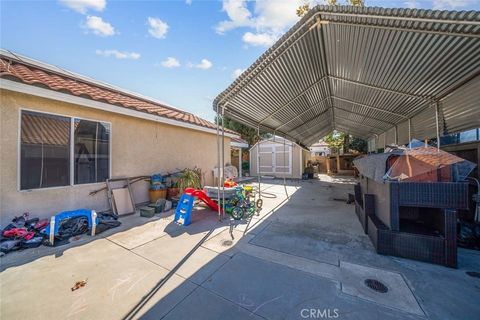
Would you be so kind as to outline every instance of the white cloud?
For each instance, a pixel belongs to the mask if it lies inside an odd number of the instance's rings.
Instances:
[[[196,67],[200,69],[206,70],[211,68],[213,65],[211,61],[210,63],[210,61],[206,59],[202,59],[200,64],[197,64]]]
[[[305,2],[301,0],[278,0],[276,1],[256,1],[254,10],[256,14],[256,28],[260,30],[269,29],[274,32],[280,32],[282,33],[300,19],[296,14],[296,9]]]
[[[217,33],[222,34],[232,29],[244,27],[253,29],[254,32],[246,32],[241,39],[248,44],[255,45],[270,46],[290,27],[300,19],[296,14],[296,10],[300,5],[304,3],[303,0],[286,0],[266,1],[258,0],[251,2],[244,0],[223,0],[223,11],[225,11],[229,19],[220,22],[216,25],[215,29]],[[312,5],[316,4],[319,0],[311,0]],[[250,3],[253,3],[253,8],[249,9]]]
[[[185,2],[187,5],[191,5],[192,4],[192,0],[187,0]]]
[[[419,4],[417,0],[406,0],[404,3],[405,7],[413,9],[414,8],[419,8]]]
[[[199,64],[194,64],[190,62],[186,65],[190,68],[196,68],[204,70],[210,69],[213,65],[213,63],[207,59],[203,58]]]
[[[106,5],[106,0],[59,0],[60,3],[67,7],[76,11],[80,13],[85,14],[89,9],[97,11],[102,11],[105,9]]]
[[[238,27],[253,26],[252,16],[251,12],[247,9],[247,1],[243,0],[224,0],[222,10],[226,12],[230,20],[221,21],[215,28],[218,33],[222,34],[230,30]]]
[[[96,50],[96,54],[101,56],[108,57],[114,57],[118,59],[129,59],[136,60],[140,58],[140,54],[135,52],[130,52],[114,50]]]
[[[85,24],[85,27],[94,33],[94,34],[102,36],[111,36],[115,34],[115,31],[113,26],[109,23],[104,21],[101,17],[93,16],[87,16]]]
[[[433,9],[440,10],[455,9],[470,6],[472,6],[476,4],[478,0],[433,0],[432,5],[433,3]]]
[[[236,68],[232,74],[232,78],[235,79],[239,77],[245,70],[243,69],[238,68],[237,70]]]
[[[242,40],[246,43],[255,46],[271,46],[275,41],[278,37],[278,36],[274,34],[262,33],[257,33],[255,34],[251,32],[247,32],[243,35]]]
[[[158,39],[162,39],[166,37],[166,34],[169,28],[168,24],[157,18],[152,17],[148,17],[147,22],[149,28],[148,30],[149,34]]]
[[[163,62],[162,60],[161,65],[166,68],[171,68],[180,67],[181,65],[179,61],[176,58],[172,57],[167,57]]]

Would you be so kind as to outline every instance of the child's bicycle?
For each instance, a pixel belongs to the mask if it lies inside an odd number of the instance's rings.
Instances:
[[[263,199],[258,199],[255,201],[255,197],[252,186],[246,186],[242,187],[236,187],[235,198],[231,199],[226,202],[225,211],[231,215],[235,220],[240,220],[244,218],[248,218],[261,210],[263,203]]]

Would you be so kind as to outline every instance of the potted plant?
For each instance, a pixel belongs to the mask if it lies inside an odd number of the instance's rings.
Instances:
[[[185,168],[180,174],[178,178],[178,184],[179,192],[182,192],[187,188],[201,189],[201,179],[202,175],[201,173],[201,169],[196,167],[193,169]]]
[[[178,179],[176,178],[172,178],[170,186],[167,189],[167,199],[170,200],[175,197],[179,194]]]

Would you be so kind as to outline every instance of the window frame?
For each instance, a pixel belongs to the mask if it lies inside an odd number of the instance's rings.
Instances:
[[[96,185],[106,183],[104,182],[97,182],[78,184],[74,184],[74,157],[75,153],[74,144],[74,123],[75,119],[104,123],[108,124],[110,128],[109,141],[109,167],[108,178],[112,178],[112,137],[113,127],[111,121],[106,121],[70,115],[35,109],[26,108],[20,107],[18,113],[17,148],[17,192],[31,192],[36,191],[60,189],[76,187]],[[48,115],[66,117],[70,119],[70,144],[69,148],[70,154],[70,166],[69,168],[70,180],[68,185],[51,187],[28,189],[21,189],[21,144],[22,122],[22,112],[25,111]]]

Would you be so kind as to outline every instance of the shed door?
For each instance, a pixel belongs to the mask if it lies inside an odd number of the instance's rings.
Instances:
[[[260,163],[258,163],[259,172],[260,174],[264,174],[266,173],[271,174],[275,172],[274,169],[274,146],[272,145],[267,145],[263,144],[259,146],[259,159],[256,160]]]
[[[291,174],[292,172],[292,147],[290,146],[277,145],[276,147],[275,145],[275,166],[274,164],[275,173],[287,174]]]
[[[292,174],[292,146],[285,146],[278,144],[262,144],[259,148],[259,159],[256,159],[259,163],[258,167],[260,171],[260,174],[273,174],[277,173],[282,174]]]

